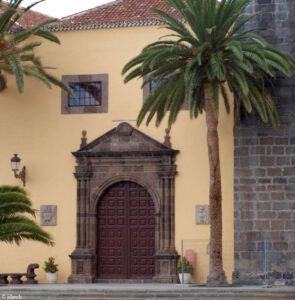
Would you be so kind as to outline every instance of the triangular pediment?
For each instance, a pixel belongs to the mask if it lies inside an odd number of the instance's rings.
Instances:
[[[104,153],[116,153],[125,152],[137,153],[154,152],[161,152],[165,153],[170,152],[174,152],[176,151],[167,146],[148,136],[137,129],[133,127],[127,123],[121,123],[115,128],[106,133],[93,141],[74,153],[76,155],[80,155],[84,153],[91,153],[95,154]]]

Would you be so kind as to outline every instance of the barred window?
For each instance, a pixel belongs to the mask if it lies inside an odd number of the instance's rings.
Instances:
[[[154,81],[149,82],[149,87],[150,93],[158,87],[165,83],[165,80],[162,80],[158,83]]]
[[[100,82],[71,82],[73,83],[69,83],[69,85],[73,92],[73,95],[69,95],[69,106],[101,106],[102,98],[102,83]]]
[[[165,81],[163,80],[159,82],[158,83],[152,80],[153,81],[151,81],[143,87],[143,100],[145,101],[146,99],[151,93],[152,92],[159,86],[163,84]]]

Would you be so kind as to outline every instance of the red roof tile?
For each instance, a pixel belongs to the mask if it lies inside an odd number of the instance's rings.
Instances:
[[[64,28],[68,27],[72,27],[79,28],[86,27],[82,25],[92,25],[92,28],[99,28],[95,25],[103,24],[118,23],[135,23],[148,21],[153,20],[161,20],[161,18],[155,13],[151,11],[151,7],[156,7],[162,10],[164,10],[175,15],[175,11],[173,10],[167,5],[165,0],[117,0],[104,5],[99,6],[67,17],[63,18],[60,26]]]
[[[49,16],[30,10],[32,11],[28,11],[24,16],[22,16],[20,20],[19,18],[18,25],[24,28],[32,27],[33,26],[53,18]],[[2,2],[0,5],[0,10],[1,8],[5,9],[8,5],[8,3]]]

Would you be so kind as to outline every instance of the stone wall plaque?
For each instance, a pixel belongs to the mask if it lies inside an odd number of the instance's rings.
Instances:
[[[57,222],[57,206],[55,205],[41,205],[40,210],[40,222],[42,226],[56,226]]]
[[[205,225],[209,224],[209,206],[207,205],[196,205],[196,224],[199,225]]]

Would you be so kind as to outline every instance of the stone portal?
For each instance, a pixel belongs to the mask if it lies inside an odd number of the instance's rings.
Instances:
[[[77,237],[76,248],[70,256],[72,261],[72,273],[69,279],[69,283],[91,283],[98,279],[126,279],[131,278],[141,280],[145,278],[152,278],[155,282],[172,283],[177,282],[176,268],[177,260],[177,254],[175,248],[175,211],[175,201],[174,197],[176,168],[175,162],[177,151],[149,137],[126,123],[121,123],[118,127],[108,132],[91,143],[87,144],[84,135],[80,150],[74,153],[77,163],[75,175],[77,182]],[[146,262],[145,267],[140,271],[137,265],[135,256],[122,255],[130,264],[119,274],[117,269],[111,276],[109,266],[102,266],[103,239],[99,230],[106,233],[106,228],[101,228],[103,222],[108,222],[100,209],[105,205],[110,206],[104,202],[109,197],[111,192],[121,188],[121,193],[128,193],[133,189],[145,199],[145,209],[142,213],[149,212],[150,216],[141,219],[151,223],[144,228],[149,238],[143,238],[142,243],[150,243],[146,257],[138,257]],[[124,196],[124,207],[125,221],[131,220],[128,214],[132,214],[132,210],[125,205],[137,205],[141,197],[133,196]],[[125,244],[120,251],[126,252],[126,243],[132,241],[128,235],[136,232],[128,225],[124,229],[127,235],[122,240]],[[134,219],[139,220],[140,209]],[[133,254],[137,250],[134,245]],[[150,251],[154,251],[153,255]]]

